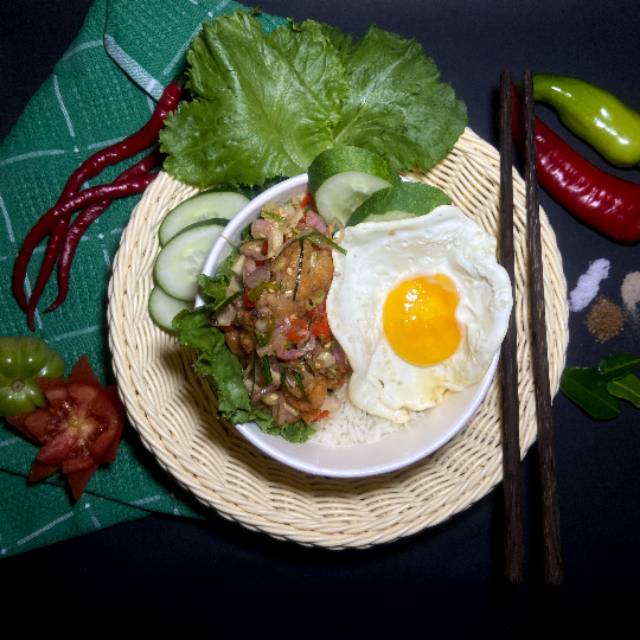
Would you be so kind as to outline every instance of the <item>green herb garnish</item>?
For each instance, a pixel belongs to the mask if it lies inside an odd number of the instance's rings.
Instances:
[[[261,284],[252,289],[248,292],[247,296],[252,303],[255,303],[265,291],[275,291],[279,290],[280,286],[278,282],[272,281],[261,283]]]
[[[324,244],[341,253],[346,256],[347,251],[331,239],[324,235],[318,231],[313,231],[304,237],[310,241],[317,244]]]
[[[303,374],[299,371],[295,370],[294,375],[297,385],[302,394],[304,399],[308,401],[309,399],[306,390],[304,386]]]
[[[284,217],[279,214],[263,209],[262,214],[261,212],[262,217],[269,220],[277,223],[281,223],[286,220]]]
[[[263,356],[261,359],[261,365],[265,384],[268,385],[272,384],[273,380],[270,366],[270,362],[268,356]]]
[[[232,294],[220,302],[212,306],[212,310],[217,314],[218,314],[241,295],[241,291],[239,291]]]
[[[293,300],[296,300],[297,293],[300,285],[301,281],[304,259],[304,240],[302,237],[299,241],[299,245],[300,251],[298,259],[297,266],[294,288],[293,293]]]

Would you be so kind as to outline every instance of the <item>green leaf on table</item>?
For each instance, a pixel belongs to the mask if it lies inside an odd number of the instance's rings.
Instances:
[[[640,408],[640,378],[634,374],[628,374],[622,378],[617,379],[607,382],[607,391],[612,395],[622,399],[627,400],[632,403],[638,408]]]
[[[598,366],[599,373],[608,380],[619,378],[636,371],[640,368],[640,356],[623,354],[621,355],[615,355],[607,357],[601,360]]]
[[[620,408],[618,400],[610,395],[607,389],[607,382],[597,369],[582,367],[569,367],[562,373],[560,388],[563,393],[593,418],[597,420],[611,420],[620,414]]]

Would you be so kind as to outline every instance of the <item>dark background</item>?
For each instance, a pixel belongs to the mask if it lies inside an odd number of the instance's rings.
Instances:
[[[122,623],[124,614],[131,612],[141,624],[159,623],[165,628],[196,624],[223,633],[264,634],[273,629],[281,636],[430,634],[509,633],[532,630],[562,620],[574,629],[621,628],[634,609],[626,609],[626,596],[638,591],[640,524],[640,428],[637,411],[626,405],[620,418],[608,423],[594,423],[560,395],[553,401],[561,523],[566,579],[562,589],[542,588],[535,445],[523,463],[526,505],[527,572],[525,585],[508,590],[501,579],[501,488],[443,524],[401,541],[362,551],[333,552],[276,541],[218,517],[215,513],[204,523],[154,516],[4,560],[0,565],[0,588],[11,597],[0,605],[6,630],[12,601],[27,602],[33,612],[55,609],[51,629],[61,629],[83,612],[94,621],[91,631]],[[419,39],[468,107],[470,127],[497,146],[496,103],[500,70],[508,69],[519,79],[524,68],[578,76],[607,88],[629,104],[640,110],[640,66],[638,62],[639,9],[637,0],[609,2],[543,0],[520,2],[494,1],[262,1],[261,6],[270,13],[326,21],[358,36],[371,24]],[[81,26],[89,0],[0,0],[0,140],[6,135],[28,101],[49,74]],[[541,201],[557,234],[570,291],[593,259],[611,259],[610,278],[601,285],[601,292],[620,304],[620,285],[627,272],[640,269],[638,249],[619,246],[589,230],[541,193]],[[639,334],[629,324],[622,335],[599,345],[585,328],[586,311],[571,314],[568,364],[594,366],[601,357],[614,353],[639,352]],[[594,153],[565,131],[551,112],[539,106],[538,113],[577,148],[602,167],[606,166]],[[637,169],[618,173],[638,182]],[[35,614],[28,624],[50,621]]]

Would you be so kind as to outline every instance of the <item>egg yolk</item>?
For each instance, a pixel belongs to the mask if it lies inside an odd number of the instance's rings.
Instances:
[[[457,350],[461,336],[461,331],[455,317],[455,312],[459,300],[455,285],[449,277],[442,273],[428,276],[420,276],[400,282],[387,296],[383,309],[383,327],[388,342],[395,353],[401,358],[414,365],[425,366],[436,364],[450,357]]]

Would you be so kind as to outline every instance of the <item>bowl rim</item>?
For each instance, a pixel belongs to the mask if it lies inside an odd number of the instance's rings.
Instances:
[[[423,459],[437,451],[460,432],[469,422],[483,401],[494,377],[499,360],[499,354],[496,353],[482,381],[477,383],[473,398],[463,415],[455,421],[449,429],[437,439],[418,449],[410,455],[398,458],[397,461],[368,466],[358,469],[343,469],[309,463],[288,455],[277,447],[267,438],[268,434],[261,431],[255,423],[242,423],[234,425],[239,432],[254,445],[273,458],[286,465],[303,472],[319,476],[348,479],[369,477],[389,473],[403,469]],[[314,443],[315,446],[330,448],[329,446]],[[355,447],[368,445],[351,445]]]
[[[439,437],[405,456],[400,456],[397,460],[359,468],[348,469],[317,464],[305,461],[288,454],[278,447],[282,438],[264,433],[255,422],[239,423],[232,426],[247,440],[268,456],[289,467],[312,475],[333,478],[362,478],[390,473],[407,467],[434,453],[460,432],[469,422],[485,398],[494,378],[499,360],[500,348],[498,348],[483,378],[469,389],[475,388],[472,398],[462,415],[443,433]],[[230,220],[212,246],[205,261],[202,272],[212,276],[220,261],[220,255],[227,246],[235,247],[236,243],[230,239],[245,228],[249,222],[246,218],[251,217],[265,205],[281,196],[284,192],[304,186],[308,183],[308,175],[304,173],[284,180],[273,185],[252,199]],[[204,301],[199,292],[195,300],[195,308],[203,305]],[[315,447],[334,449],[334,447],[317,443],[310,443]],[[369,446],[365,445],[350,445],[356,447]],[[340,447],[345,450],[351,447]]]

